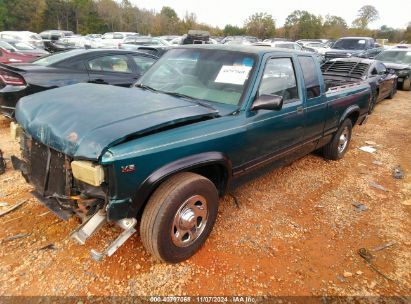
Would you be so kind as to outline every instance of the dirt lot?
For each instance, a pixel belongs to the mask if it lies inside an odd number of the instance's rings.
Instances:
[[[355,128],[351,148],[344,159],[338,162],[326,161],[315,155],[309,155],[287,167],[267,173],[232,191],[240,204],[237,208],[231,195],[220,201],[219,217],[213,232],[201,251],[188,261],[178,265],[168,265],[155,262],[145,251],[138,235],[133,236],[115,255],[99,263],[89,259],[90,248],[102,249],[106,240],[116,237],[118,231],[114,226],[103,229],[84,246],[77,245],[67,237],[79,222],[75,219],[63,223],[28,194],[30,189],[18,172],[13,172],[8,161],[7,173],[0,177],[0,201],[9,205],[0,208],[0,213],[27,198],[28,202],[18,209],[0,218],[0,295],[253,295],[291,296],[296,295],[383,295],[388,296],[411,295],[411,93],[399,91],[393,100],[386,100],[379,104],[366,125]],[[2,118],[0,122],[0,145],[7,157],[19,151],[17,145],[9,140],[8,121]],[[374,269],[357,253],[360,248],[366,248],[372,252]],[[393,179],[393,170],[399,164],[405,173],[405,179]],[[360,151],[359,147],[366,145],[367,140],[378,150],[373,154]],[[29,234],[14,240],[6,239],[20,234]],[[380,251],[377,247],[388,243],[392,245]]]

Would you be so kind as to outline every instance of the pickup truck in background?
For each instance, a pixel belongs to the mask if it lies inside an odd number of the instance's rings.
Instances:
[[[235,179],[261,167],[288,163],[315,150],[321,150],[326,159],[337,160],[343,157],[349,148],[353,127],[366,121],[370,98],[370,86],[366,83],[328,79],[324,82],[319,63],[314,56],[308,53],[262,47],[226,45],[195,45],[171,49],[140,78],[134,89],[91,84],[81,84],[50,90],[22,98],[17,105],[16,114],[18,125],[13,125],[13,130],[20,135],[22,158],[12,157],[13,164],[35,188],[33,194],[46,206],[63,219],[77,214],[84,222],[70,236],[82,244],[107,221],[114,222],[124,230],[103,252],[92,251],[92,257],[98,260],[110,255],[136,231],[135,226],[140,221],[140,235],[145,248],[158,260],[173,263],[182,261],[193,255],[207,239],[216,220],[219,201]]]
[[[380,53],[383,49],[373,38],[367,37],[344,37],[339,39],[333,44],[331,49],[325,53],[325,61],[335,58],[347,58],[352,57],[369,58],[373,58]]]

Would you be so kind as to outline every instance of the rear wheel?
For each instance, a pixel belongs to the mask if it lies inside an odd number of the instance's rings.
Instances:
[[[218,206],[218,192],[215,186],[211,181],[204,177],[194,173],[184,172],[176,175],[165,181],[154,193],[151,197],[143,213],[140,229],[141,239],[146,249],[157,259],[164,262],[173,263],[180,262],[187,259],[197,252],[209,235],[214,225],[217,216]]]
[[[402,86],[402,90],[406,91],[410,91],[411,87],[411,79],[409,78],[405,79],[404,80]]]
[[[337,131],[334,135],[332,139],[323,149],[323,154],[324,158],[332,160],[338,160],[342,158],[345,154],[349,148],[350,140],[351,142],[352,128],[352,123],[350,119],[346,119],[341,125]]]

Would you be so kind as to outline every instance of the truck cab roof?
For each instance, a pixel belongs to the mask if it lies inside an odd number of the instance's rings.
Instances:
[[[238,52],[249,53],[254,54],[258,56],[262,56],[269,53],[275,53],[282,54],[286,53],[288,54],[293,53],[291,54],[310,55],[309,53],[290,49],[275,48],[268,46],[243,45],[238,45],[232,44],[228,45],[222,44],[215,45],[211,44],[200,44],[196,45],[190,45],[180,46],[176,48],[184,48],[205,49],[222,50]]]

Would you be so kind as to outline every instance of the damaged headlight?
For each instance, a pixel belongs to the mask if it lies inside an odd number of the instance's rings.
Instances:
[[[93,163],[89,161],[71,161],[71,167],[73,175],[76,179],[91,185],[96,186],[100,186],[104,181],[104,171],[102,166]]]

